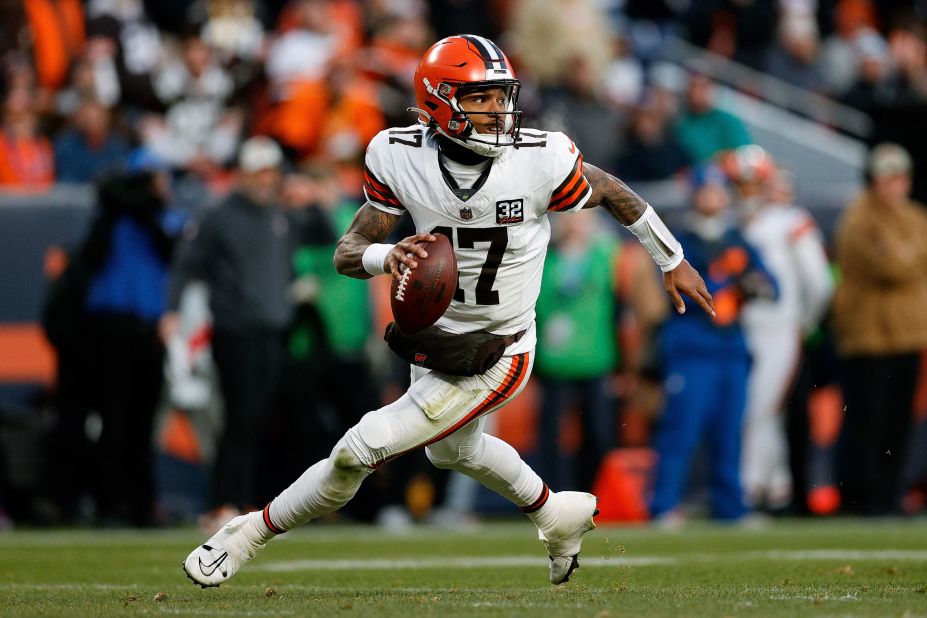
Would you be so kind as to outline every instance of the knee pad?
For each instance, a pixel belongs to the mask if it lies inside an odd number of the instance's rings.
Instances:
[[[366,413],[359,422],[347,432],[339,444],[344,443],[345,449],[350,452],[361,465],[369,466],[384,459],[390,454],[388,449],[396,440],[398,431],[386,414],[379,411]],[[350,461],[344,453],[345,461]]]

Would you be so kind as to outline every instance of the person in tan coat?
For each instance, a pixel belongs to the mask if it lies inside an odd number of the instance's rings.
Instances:
[[[844,503],[850,511],[873,515],[897,512],[901,481],[921,350],[927,349],[927,206],[911,201],[911,158],[899,145],[885,143],[874,148],[868,161],[868,188],[845,210],[836,235],[836,259],[843,276],[832,307],[837,344],[844,371],[845,419],[841,438],[844,482]]]

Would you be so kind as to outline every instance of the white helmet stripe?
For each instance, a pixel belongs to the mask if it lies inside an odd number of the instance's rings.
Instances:
[[[486,69],[505,70],[506,68],[504,58],[498,47],[493,43],[482,37],[474,35],[461,35],[468,41],[474,45],[478,50],[485,63]]]
[[[481,42],[485,48],[490,58],[494,60],[502,61],[503,56],[500,49],[490,40],[480,36],[474,34],[474,38]]]

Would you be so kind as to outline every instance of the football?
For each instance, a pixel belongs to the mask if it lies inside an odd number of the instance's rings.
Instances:
[[[436,233],[434,242],[419,244],[425,247],[428,254],[427,259],[416,258],[418,268],[408,269],[401,265],[402,275],[400,279],[393,278],[391,288],[391,306],[394,319],[400,330],[407,334],[414,334],[435,323],[444,313],[448,307],[456,290],[458,273],[456,259],[450,240],[444,234]]]

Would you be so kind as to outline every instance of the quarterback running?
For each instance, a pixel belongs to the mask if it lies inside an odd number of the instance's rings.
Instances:
[[[462,472],[516,504],[535,524],[550,560],[548,577],[553,585],[566,582],[577,565],[583,535],[594,527],[597,498],[587,493],[551,490],[508,443],[482,432],[487,415],[506,405],[524,389],[532,367],[536,340],[534,314],[550,232],[549,215],[600,206],[634,233],[664,273],[664,285],[679,312],[684,312],[683,293],[713,315],[713,303],[700,276],[683,258],[681,247],[651,207],[618,179],[585,162],[576,145],[562,133],[521,128],[521,112],[516,108],[520,85],[507,58],[492,41],[475,35],[458,35],[439,40],[425,54],[414,75],[417,124],[385,130],[371,141],[366,151],[364,189],[367,200],[340,241],[333,260],[338,273],[360,279],[387,273],[399,279],[402,269],[416,268],[439,231],[451,240],[458,265],[458,285],[450,306],[434,327],[452,339],[491,334],[505,343],[503,357],[482,374],[462,375],[412,365],[411,387],[396,402],[368,413],[336,443],[329,457],[313,465],[262,510],[236,517],[186,557],[183,567],[190,579],[205,588],[226,582],[273,537],[342,507],[353,497],[364,479],[385,462],[422,446],[433,465]],[[409,212],[418,233],[391,245],[385,242],[403,214]]]

